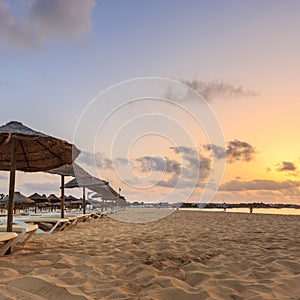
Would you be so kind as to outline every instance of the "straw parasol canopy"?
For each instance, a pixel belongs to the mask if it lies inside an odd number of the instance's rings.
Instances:
[[[49,170],[67,164],[71,164],[75,158],[79,155],[80,151],[73,145],[65,141],[31,129],[25,126],[21,122],[12,121],[3,126],[0,126],[0,170],[10,171],[11,167],[11,150],[14,143],[16,147],[16,170],[19,170],[27,172],[33,172]]]
[[[99,186],[103,187],[109,183],[105,181],[92,176],[88,176],[90,177],[82,178],[75,178],[65,184],[65,188],[72,188],[81,187],[85,187],[89,188],[95,186]]]
[[[25,126],[21,122],[12,121],[0,127],[0,170],[10,171],[9,197],[7,221],[7,231],[12,231],[14,198],[15,178],[15,171],[19,170],[27,172],[33,172],[49,170],[67,164],[71,164],[75,158],[79,155],[80,151],[73,145],[65,141],[31,129]]]
[[[69,176],[82,178],[86,177],[90,177],[91,175],[76,163],[74,162],[70,165],[64,165],[58,168],[52,169],[47,171],[48,173],[55,174],[63,176]]]
[[[65,194],[64,190],[65,180],[65,176],[70,176],[75,177],[75,171],[74,169],[76,168],[80,174],[85,175],[90,175],[86,172],[79,166],[74,162],[71,165],[67,164],[68,165],[64,165],[58,168],[52,169],[45,172],[52,174],[59,175],[61,176],[61,218],[64,218],[65,200]]]
[[[83,175],[83,173],[79,173],[75,172],[76,173],[76,177],[64,185],[64,188],[73,188],[82,187],[83,189],[83,206],[82,204],[83,209],[83,213],[86,213],[86,200],[85,189],[95,185],[105,186],[105,185],[109,183],[105,181],[97,178],[87,173],[88,175],[81,177],[77,177],[79,174]]]
[[[103,186],[97,185],[91,186],[90,189],[97,193],[92,197],[100,197],[104,199],[103,197],[112,197],[109,199],[116,199],[114,198],[119,197],[119,193],[114,190],[108,183],[107,185]]]
[[[75,201],[80,200],[72,195],[68,195],[70,196],[66,196],[65,199],[67,201],[72,202],[70,201]]]
[[[42,207],[42,206],[46,206],[50,204],[49,201],[45,195],[41,195],[37,193],[35,193],[29,196],[29,198],[33,200],[35,203],[35,214],[37,211],[37,206]]]
[[[103,202],[109,201],[113,204],[124,207],[126,206],[126,200],[124,196],[122,196],[113,189],[110,185],[107,185],[103,187],[99,186],[94,186],[90,188],[97,193],[93,195],[92,198],[101,198]]]
[[[55,194],[51,194],[46,198],[48,199],[50,203],[60,203],[61,202],[60,198],[58,198]]]
[[[46,196],[45,195],[41,195],[37,193],[35,193],[31,195],[27,198],[31,198],[30,199],[35,201],[35,203],[41,203],[48,202],[48,200]]]
[[[104,181],[94,177],[91,175],[77,164],[74,162],[70,165],[65,165],[58,168],[47,171],[49,173],[54,174],[61,175],[61,200],[62,202],[61,217],[64,218],[64,204],[65,200],[64,191],[65,188],[69,188],[82,187],[83,189],[83,213],[86,213],[85,192],[85,188],[87,187],[86,183],[97,184],[101,184],[107,183]],[[65,186],[65,181],[64,176],[68,176],[77,177],[72,180],[66,185]]]
[[[34,205],[35,201],[25,196],[19,192],[14,192],[14,203],[17,205]],[[9,197],[8,195],[1,199],[0,202],[2,203],[6,203],[6,205],[9,201]]]

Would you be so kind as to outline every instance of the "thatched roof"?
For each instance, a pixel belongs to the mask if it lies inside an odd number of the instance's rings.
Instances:
[[[70,165],[66,165],[47,171],[48,173],[60,175],[65,176],[69,176],[81,178],[87,177],[91,177],[92,176],[77,164],[74,161],[74,163]]]
[[[97,194],[99,196],[97,197],[107,196],[111,196],[118,197],[119,195],[119,193],[114,190],[114,189],[108,184],[104,186],[99,186],[95,185],[90,187],[91,190],[97,193],[94,197],[96,197]]]
[[[79,199],[71,195],[68,196],[65,196],[65,201],[76,201]]]
[[[109,185],[105,185],[107,186],[93,186],[89,188],[95,192],[97,193],[91,197],[93,198],[101,198],[104,200],[114,200],[119,197],[119,194]]]
[[[0,170],[4,170],[9,171],[11,162],[11,147],[13,138],[16,142],[16,169],[22,171],[31,172],[44,171],[59,167],[65,164],[72,164],[73,160],[79,155],[80,151],[73,145],[65,141],[31,129],[23,125],[22,123],[13,121],[6,124],[7,125],[0,126]]]
[[[25,196],[19,192],[14,192],[14,202],[16,205],[25,204],[34,204],[35,202],[29,198]],[[4,198],[0,200],[0,202],[4,203],[8,203],[9,197],[10,196],[5,196]]]
[[[59,198],[54,194],[52,194],[47,197],[50,202],[52,203],[61,202],[60,198]]]
[[[104,186],[108,184],[109,183],[105,181],[92,176],[84,178],[77,178],[77,177],[66,183],[64,187],[67,188],[86,187],[92,189],[91,187],[96,186]]]
[[[35,201],[37,203],[45,202],[49,202],[46,196],[45,195],[41,195],[37,193],[35,193],[31,195],[27,198],[31,198],[30,199]]]

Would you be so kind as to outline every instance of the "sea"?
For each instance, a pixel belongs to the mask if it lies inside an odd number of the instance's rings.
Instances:
[[[253,208],[253,214],[271,214],[290,215],[300,215],[300,209],[288,208]],[[210,212],[224,212],[224,210],[219,208],[214,208],[210,209],[206,208],[179,208],[179,210],[203,211]],[[227,207],[226,212],[231,213],[248,213],[249,215],[249,208],[228,208]]]

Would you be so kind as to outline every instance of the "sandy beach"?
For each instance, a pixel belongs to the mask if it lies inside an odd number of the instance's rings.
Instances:
[[[24,247],[16,247],[11,255],[0,258],[0,299],[56,299],[170,299],[174,300],[191,299],[300,299],[300,217],[284,215],[255,215],[236,213],[225,213],[182,211],[176,211],[167,217],[157,221],[139,224],[119,221],[108,216],[80,224],[75,227],[49,235],[45,234],[35,235]],[[128,217],[131,210],[126,210]]]

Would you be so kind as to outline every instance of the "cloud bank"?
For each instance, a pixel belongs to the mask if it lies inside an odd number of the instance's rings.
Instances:
[[[237,191],[262,190],[266,190],[270,191],[271,190],[275,191],[280,190],[292,190],[299,187],[300,186],[300,182],[298,181],[289,181],[291,180],[283,181],[266,180],[262,180],[256,179],[258,180],[247,181],[243,181],[233,180],[228,182],[221,185],[219,190],[222,191]]]
[[[50,40],[58,38],[79,38],[90,29],[92,25],[91,20],[91,13],[96,3],[96,0],[71,0],[37,0],[31,1],[25,4],[19,0],[15,4],[22,10],[22,14],[14,14],[12,7],[7,0],[0,0],[0,43],[18,48],[22,48],[33,49],[42,46]]]
[[[150,156],[143,156],[132,159],[121,157],[114,158],[114,160],[109,159],[102,154],[98,152],[94,154],[86,152],[81,153],[80,160],[84,163],[88,165],[99,169],[116,170],[120,167],[130,167],[135,174],[140,174],[154,172],[161,173],[163,176],[161,180],[155,183],[156,186],[185,188],[186,187],[203,187],[209,177],[211,170],[212,154],[218,159],[222,159],[226,158],[229,163],[233,163],[239,161],[251,161],[256,153],[255,148],[250,144],[246,142],[237,140],[227,142],[226,149],[215,145],[203,145],[203,149],[207,151],[211,151],[210,156],[206,153],[202,154],[200,150],[184,146],[173,147],[169,148],[176,154],[180,154],[180,159],[176,159],[165,156],[164,157]],[[127,182],[136,184],[137,176],[133,180],[128,173],[126,181]]]
[[[211,163],[211,159],[202,155],[195,149],[189,147],[181,146],[179,147],[171,147],[171,148],[175,154],[180,154],[180,161],[166,156],[162,157],[152,156],[143,156],[132,159],[128,159],[123,157],[116,157],[113,161],[102,154],[98,152],[95,155],[88,152],[82,152],[79,158],[81,163],[83,163],[89,166],[96,167],[100,169],[113,170],[123,166],[130,166],[132,170],[135,174],[139,174],[154,172],[160,173],[164,175],[161,181],[154,183],[158,186],[168,187],[172,188],[176,186],[180,188],[188,187],[196,185],[203,185],[204,182],[208,177],[210,173]],[[126,178],[126,182],[130,182],[134,183],[131,178]],[[180,187],[178,184],[180,181]]]
[[[115,167],[130,166],[136,174],[140,174],[154,172],[158,174],[163,174],[162,178],[157,182],[152,182],[158,187],[172,188],[176,187],[180,191],[193,188],[203,188],[207,182],[211,169],[211,155],[214,154],[217,158],[222,159],[226,156],[228,161],[232,163],[239,161],[251,161],[256,153],[255,148],[250,144],[246,142],[237,140],[227,142],[226,149],[213,145],[203,145],[203,149],[207,151],[212,151],[209,155],[197,149],[183,146],[173,147],[169,148],[176,154],[181,156],[179,158],[143,156],[132,159],[123,158],[121,157],[111,160],[98,153],[95,157],[91,154],[86,156],[85,163],[92,163],[96,159],[98,168],[113,170]],[[235,179],[224,183],[219,187],[219,191],[225,193],[241,193],[246,192],[253,197],[253,193],[268,196],[270,192],[278,196],[283,195],[295,198],[300,196],[300,181],[294,180],[287,180],[281,181],[262,179],[256,179],[244,181],[237,175]],[[283,161],[278,165],[277,172],[296,172],[298,169],[294,163]],[[136,184],[135,180],[139,178],[126,178],[126,182]],[[149,178],[149,183],[152,183],[151,178]]]

